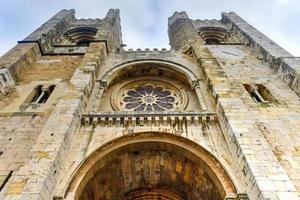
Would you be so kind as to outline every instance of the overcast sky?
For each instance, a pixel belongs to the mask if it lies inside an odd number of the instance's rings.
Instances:
[[[76,9],[76,18],[103,18],[106,14],[109,8],[119,8],[121,12],[121,20],[123,39],[123,43],[127,44],[127,48],[169,48],[167,33],[167,19],[176,11],[186,11],[191,19],[220,19],[222,12],[227,12],[234,11],[247,21],[295,56],[300,56],[300,8],[299,4],[300,0],[0,0],[0,56],[15,45],[17,41],[23,39],[60,10],[73,8]]]

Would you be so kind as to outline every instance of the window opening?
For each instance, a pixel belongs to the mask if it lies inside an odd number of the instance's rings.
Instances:
[[[0,74],[4,82],[7,82],[7,79],[3,73]]]
[[[256,84],[253,86],[252,86],[248,84],[244,84],[244,86],[247,91],[255,102],[269,102],[274,100],[273,96],[271,94],[267,88],[261,84]]]
[[[217,39],[213,38],[207,38],[205,41],[207,45],[217,45],[221,44],[221,41]]]
[[[42,103],[46,103],[46,102],[53,91],[55,87],[55,85],[52,85],[48,87],[44,87],[41,85],[37,86],[34,90],[34,95],[31,101],[29,102],[32,103],[40,104]]]
[[[77,44],[77,45],[82,46],[89,46],[91,41],[89,40],[85,40],[87,39],[83,40],[80,40]]]
[[[266,101],[273,101],[274,99],[274,98],[270,92],[264,85],[260,84],[256,84],[258,93],[259,93],[262,98]]]

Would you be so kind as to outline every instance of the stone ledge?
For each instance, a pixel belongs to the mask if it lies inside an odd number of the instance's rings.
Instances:
[[[132,124],[142,126],[155,124],[153,125],[159,126],[160,124],[167,125],[180,125],[183,123],[196,125],[200,125],[208,123],[212,123],[217,122],[217,114],[212,112],[152,112],[127,112],[107,112],[87,113],[83,114],[81,121],[83,125],[97,125],[97,124],[110,126],[114,125],[119,126],[128,124]]]

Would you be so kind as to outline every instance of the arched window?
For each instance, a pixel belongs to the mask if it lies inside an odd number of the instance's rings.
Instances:
[[[219,27],[212,27],[206,26],[198,29],[199,34],[202,39],[205,43],[207,45],[211,45],[230,44],[240,44],[239,40],[236,38],[232,37],[232,36],[225,28]]]
[[[69,44],[77,45],[82,46],[89,46],[89,45],[95,38],[96,32],[97,34],[98,29],[93,27],[79,27],[68,30],[64,33],[64,37],[69,41]]]
[[[221,41],[219,39],[213,38],[207,38],[205,41],[206,44],[211,45],[216,45],[221,44]]]
[[[88,39],[84,39],[79,41],[78,40],[77,45],[82,46],[89,46],[89,45],[91,41],[87,40]]]
[[[244,84],[244,86],[247,91],[255,102],[265,102],[263,103],[274,101],[274,97],[273,96],[270,92],[264,85],[260,84],[256,84],[252,86],[248,84]]]
[[[46,87],[42,85],[39,85],[35,87],[35,88],[28,98],[27,97],[26,103],[30,103],[39,104],[46,103],[46,102],[52,93],[55,87],[55,85],[51,85],[47,87]]]

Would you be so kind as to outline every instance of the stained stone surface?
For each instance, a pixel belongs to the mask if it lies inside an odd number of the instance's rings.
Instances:
[[[294,57],[234,13],[222,13],[222,20],[191,20],[185,12],[176,12],[168,19],[168,32],[171,49],[123,49],[121,34],[120,10],[111,8],[103,19],[75,19],[75,10],[62,10],[0,58],[0,200],[32,200],[127,199],[171,199],[176,200],[211,199],[292,200],[300,199],[300,145],[299,58]],[[207,39],[217,43],[210,45],[200,35],[205,28]],[[50,95],[41,89],[55,86]],[[260,102],[256,101],[253,95],[257,98],[272,97]],[[226,40],[226,44],[222,45],[218,40]],[[246,90],[245,85],[251,86],[251,91]],[[262,85],[265,90],[256,88]]]

